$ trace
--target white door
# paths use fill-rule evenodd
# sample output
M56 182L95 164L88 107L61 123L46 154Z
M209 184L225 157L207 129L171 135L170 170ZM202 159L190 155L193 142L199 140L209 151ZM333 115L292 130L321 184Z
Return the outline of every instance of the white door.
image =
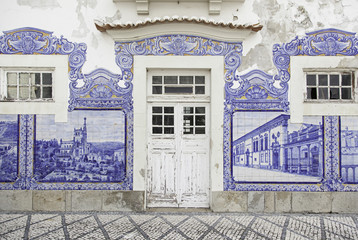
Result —
M147 199L147 207L209 207L209 141L210 137L209 132L209 112L210 108L208 103L153 103L148 105L149 119L148 117L149 127L148 158Z

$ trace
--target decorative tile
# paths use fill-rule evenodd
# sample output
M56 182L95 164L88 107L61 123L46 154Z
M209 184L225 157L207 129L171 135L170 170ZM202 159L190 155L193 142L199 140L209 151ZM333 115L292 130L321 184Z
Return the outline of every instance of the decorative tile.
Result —
M11 187L11 186L19 177L19 132L19 123L17 115L0 115L0 182L7 185L7 187ZM2 188L6 188L3 184ZM7 183L12 183L10 184L6 184Z

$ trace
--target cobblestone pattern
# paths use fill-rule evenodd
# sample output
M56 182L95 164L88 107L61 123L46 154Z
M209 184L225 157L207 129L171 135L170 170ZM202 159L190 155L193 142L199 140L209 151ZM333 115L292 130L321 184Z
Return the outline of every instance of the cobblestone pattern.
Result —
M94 213L23 213L1 212L0 217L0 239L109 239L291 239L358 239L358 215L332 215L314 215L292 214L288 215L266 214L193 213L136 213L130 212Z

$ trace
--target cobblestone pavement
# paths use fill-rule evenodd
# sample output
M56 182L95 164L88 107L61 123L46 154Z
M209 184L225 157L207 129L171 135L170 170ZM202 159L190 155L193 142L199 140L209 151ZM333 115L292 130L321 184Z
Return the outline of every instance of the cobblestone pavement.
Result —
M325 215L281 214L246 214L216 213L160 213L156 212L136 213L131 212L95 213L20 213L0 212L0 239L119 239L226 239L352 239L358 239L358 215L338 214Z

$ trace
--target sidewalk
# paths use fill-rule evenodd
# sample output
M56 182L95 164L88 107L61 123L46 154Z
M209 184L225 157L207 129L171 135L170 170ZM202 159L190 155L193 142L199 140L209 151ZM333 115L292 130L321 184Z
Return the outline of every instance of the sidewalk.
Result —
M204 213L198 212L186 213L167 212L163 213L153 212L138 213L128 212L68 213L35 213L31 212L25 213L0 212L0 239L103 239L216 239L317 239L358 239L358 215L344 214L278 214Z

